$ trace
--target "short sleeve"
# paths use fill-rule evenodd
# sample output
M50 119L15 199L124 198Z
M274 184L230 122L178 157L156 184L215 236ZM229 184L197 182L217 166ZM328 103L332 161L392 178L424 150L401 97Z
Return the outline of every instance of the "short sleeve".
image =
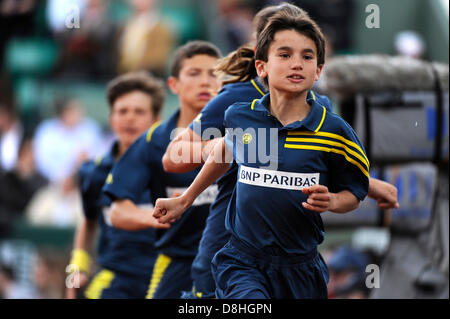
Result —
M151 172L154 159L152 155L154 147L152 143L147 140L147 134L144 134L134 142L122 156L114 166L111 172L108 176L105 184L103 188L104 193L112 200L118 199L129 199L134 202L138 201L143 192L149 188L149 184L151 177Z
M82 205L84 214L87 219L96 219L99 215L100 211L98 205L96 204L101 191L102 184L96 184L94 181L94 175L96 165L92 161L88 161L81 166L78 172L78 184L81 196Z
M361 202L368 195L369 179L369 165L370 165L361 142L352 128L345 122L341 119L343 128L338 135L339 137L336 141L336 147L331 148L330 157L330 192L339 192L345 190L349 191L355 195Z

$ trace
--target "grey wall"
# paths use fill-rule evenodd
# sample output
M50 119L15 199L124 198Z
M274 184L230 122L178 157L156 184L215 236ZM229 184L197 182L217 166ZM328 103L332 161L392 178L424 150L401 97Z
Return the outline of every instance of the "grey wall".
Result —
M396 33L405 30L412 30L421 33L425 39L429 58L436 61L449 63L449 33L448 29L449 21L438 0L356 0L353 18L353 25L354 53L360 54L377 53L381 53L394 54L394 38ZM368 29L365 24L366 17L370 14L365 12L366 7L370 4L375 4L379 6L380 10L380 28Z

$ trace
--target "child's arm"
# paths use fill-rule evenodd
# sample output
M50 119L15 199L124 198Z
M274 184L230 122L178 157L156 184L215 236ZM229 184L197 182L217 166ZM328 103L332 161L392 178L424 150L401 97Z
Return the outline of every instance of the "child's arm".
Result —
M309 210L321 213L323 212L330 211L336 213L346 213L351 211L357 208L359 204L358 198L350 192L345 190L337 193L333 193L329 192L327 187L323 185L314 185L314 186L303 188L302 191L304 194L309 195L307 202L302 203L303 207Z
M85 286L88 281L88 276L91 258L90 257L97 227L97 221L95 220L84 217L78 226L77 226L74 238L74 246L72 252L72 257L69 266L66 270L69 274L73 274L76 270L79 277L78 278L78 283L80 285L76 288L75 286L66 288L66 299L75 299L77 295L77 288L81 288Z
M163 224L158 222L153 216L153 209L143 209L134 204L131 200L127 199L122 200L115 200L111 207L109 212L111 220L112 225L117 228L129 231L134 231L149 228L166 229L171 226L168 224Z
M191 185L184 194L179 197L170 199L157 199L153 215L161 223L165 223L179 219L184 212L186 210L190 207L196 198L210 185L224 174L229 169L229 163L226 159L231 155L225 145L224 138L220 138L215 145L213 150L203 167Z
M218 138L206 141L202 141L200 136L191 129L187 127L183 132L176 137L168 146L162 160L163 165L165 172L178 173L185 173L193 170L204 163L215 144L219 140Z
M373 199L377 201L378 207L382 209L399 208L399 205L397 195L397 188L391 184L375 178L369 178L369 187L368 196Z

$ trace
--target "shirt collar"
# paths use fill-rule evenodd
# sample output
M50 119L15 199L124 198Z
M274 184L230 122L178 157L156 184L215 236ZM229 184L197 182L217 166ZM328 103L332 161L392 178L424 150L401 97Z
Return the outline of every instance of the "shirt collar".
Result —
M316 100L312 97L306 99L312 108L306 117L306 118L301 121L297 121L285 126L279 129L294 130L303 127L310 131L316 132L320 130L324 120L326 112L326 109L322 106L318 104ZM267 107L270 101L270 94L266 94L264 97L259 100L255 101L251 104L253 110L259 111L265 114L270 115Z
M261 79L257 76L250 80L250 81L255 89L263 96L267 94L268 92L266 88L261 84L260 80Z

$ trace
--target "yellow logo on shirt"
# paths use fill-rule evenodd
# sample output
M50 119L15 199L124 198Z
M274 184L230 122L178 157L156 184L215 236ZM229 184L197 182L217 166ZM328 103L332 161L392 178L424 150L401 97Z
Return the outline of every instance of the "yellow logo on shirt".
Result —
M243 143L245 144L249 144L252 140L253 138L251 134L247 133L246 132L243 136Z

